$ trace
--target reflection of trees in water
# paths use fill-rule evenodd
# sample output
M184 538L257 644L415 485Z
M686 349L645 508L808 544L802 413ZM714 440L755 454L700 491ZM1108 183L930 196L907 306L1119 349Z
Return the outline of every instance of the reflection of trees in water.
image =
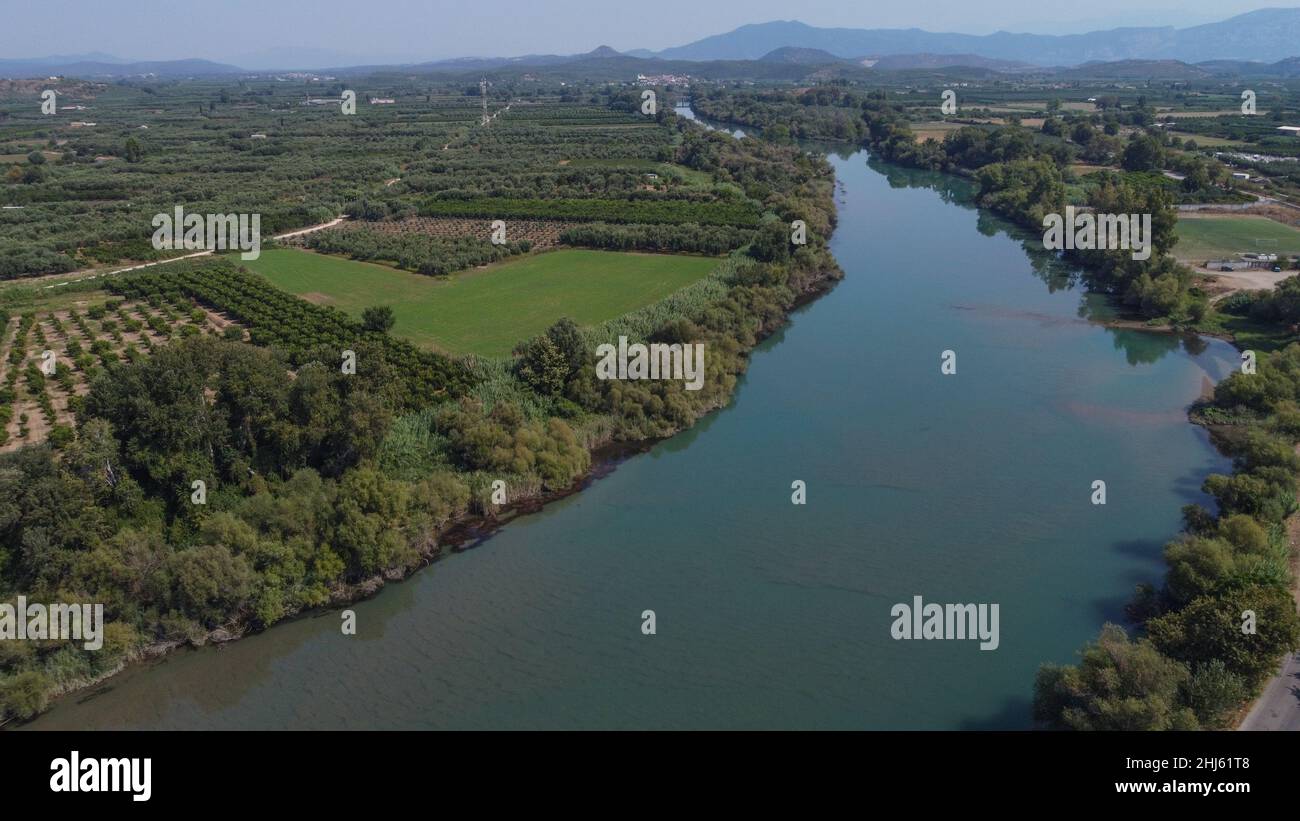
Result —
M860 146L849 142L825 142L805 139L801 139L797 142L801 148L811 153L817 153L835 157L847 161L863 150Z
M945 203L957 205L970 210L977 209L973 199L974 187L972 182L961 177L934 171L904 167L884 162L870 155L867 160L868 167L885 177L891 188L925 188L937 192Z
M976 212L976 229L982 236L993 237L1006 235L1020 242L1036 277L1043 281L1051 293L1076 287L1082 279L1083 274L1077 266L1064 260L1055 252L1042 247L1042 237L1001 217L989 210L979 208L974 199L975 186L972 181L940 172L901 167L868 158L868 166L884 176L892 188L923 188L936 191L943 202Z
M1076 289L1085 275L1077 266L1061 258L1056 252L1043 248L1041 237L1023 238L1021 244L1035 276L1046 284L1050 293Z
M1112 334L1115 349L1124 351L1127 363L1133 366L1155 363L1166 355L1178 349L1181 341L1179 336L1171 333L1163 333L1121 328L1107 328L1108 333Z
M1184 334L1181 339L1183 346L1185 352L1192 356L1198 356L1208 350L1209 344L1208 340L1195 334Z
M1020 242L1034 275L1047 286L1049 293L1074 289L1081 284L1090 287L1089 276L1080 267L1061 258L1058 253L1042 247L1042 237L985 209L978 208L974 200L975 185L971 180L940 172L904 167L885 162L873 156L867 156L868 167L885 177L891 188L926 188L938 193L943 202L977 212L976 229L982 236L993 237L1004 234ZM1125 328L1107 328L1117 349L1123 350L1129 365L1151 364L1182 347L1189 355L1197 356L1209 349L1209 342L1194 334L1180 334ZM1111 298L1099 288L1091 292L1082 292L1078 312L1080 318L1099 323L1115 319L1120 312Z
M1114 348L1124 351L1127 363L1133 366L1155 363L1168 354L1182 348L1189 356L1196 357L1209 350L1209 341L1195 334L1184 334L1136 329L1118 328L1106 328L1107 332L1111 334Z

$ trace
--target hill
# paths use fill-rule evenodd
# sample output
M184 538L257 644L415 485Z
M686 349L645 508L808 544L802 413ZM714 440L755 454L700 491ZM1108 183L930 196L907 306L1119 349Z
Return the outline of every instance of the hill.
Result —
M838 57L820 49L792 47L783 47L774 50L758 58L763 62L769 62L799 65L823 65L843 62L845 58Z
M0 59L0 77L13 78L40 77L58 75L90 78L143 76L174 77L208 76L245 73L244 69L235 66L198 59L189 59L166 61L122 62L99 60L78 60L64 61L49 57L24 59Z
M1121 28L1064 36L996 32L987 36L930 32L919 29L875 29L819 28L796 21L777 21L750 25L656 53L661 58L690 60L757 59L784 47L821 50L844 59L863 55L962 54L1048 66L1135 59L1202 61L1219 59L1273 61L1295 56L1300 50L1300 8L1274 8L1246 13L1215 23L1180 29L1169 27Z
M988 58L972 54L900 54L868 59L862 63L876 70L900 71L920 69L954 68L958 67L979 68L1008 73L1034 70L1039 68L1029 63Z

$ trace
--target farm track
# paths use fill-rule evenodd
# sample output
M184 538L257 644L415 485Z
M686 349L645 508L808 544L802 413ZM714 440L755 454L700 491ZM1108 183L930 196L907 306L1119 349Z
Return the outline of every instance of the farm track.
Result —
M161 260L152 261L109 271L99 271L95 269L85 269L81 271L21 278L13 281L25 284L37 284L51 280L59 280L43 287L47 289L58 287L75 282L92 280L107 276L144 269L181 260L209 256L214 252L210 251L200 251L193 253ZM347 216L339 216L333 220L306 228L275 235L271 238L279 241L334 227L347 220ZM89 274L78 278L77 274Z

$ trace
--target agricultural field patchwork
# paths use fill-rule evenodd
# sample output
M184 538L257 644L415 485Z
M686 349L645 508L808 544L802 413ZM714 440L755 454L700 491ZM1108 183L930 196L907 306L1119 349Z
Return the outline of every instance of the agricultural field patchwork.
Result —
M441 281L383 266L291 249L264 251L260 259L243 264L278 287L314 303L333 306L355 317L374 304L392 306L396 317L393 333L418 345L451 353L498 357L508 355L516 343L540 333L560 318L569 317L581 325L594 325L652 303L706 276L720 261L706 257L564 249L514 260Z
M57 446L71 439L78 399L86 394L93 379L112 363L138 360L172 339L201 334L243 336L242 330L227 318L190 300L142 300L102 299L75 307L29 312L7 319L0 336L0 453L51 439Z
M489 240L492 235L491 220L475 219L420 217L409 217L404 219L367 222L364 227L371 232L401 236L408 235L422 235L441 239L470 238ZM553 220L513 221L508 225L507 241L528 241L535 250L554 247L559 244L559 236L567 228L577 224Z

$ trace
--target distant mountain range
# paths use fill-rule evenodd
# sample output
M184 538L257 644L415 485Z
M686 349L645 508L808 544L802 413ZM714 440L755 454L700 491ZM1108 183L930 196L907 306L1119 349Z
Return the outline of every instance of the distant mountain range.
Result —
M97 54L67 57L49 57L25 59L0 59L0 78L24 78L50 75L71 76L90 79L136 76L181 77L248 73L242 68L201 59L131 62L104 55Z
M863 71L922 71L961 67L1006 73L1078 70L1090 77L1129 76L1146 69L1154 76L1185 79L1234 74L1300 77L1300 8L1272 8L1246 13L1221 22L1190 27L1123 28L1061 36L999 32L988 35L934 33L916 29L871 29L817 28L797 21L779 21L745 26L682 46L653 52L640 49L621 53L605 45L584 54L462 58L396 65L319 65L338 54L312 49L290 50L281 59L315 62L314 70L335 74L381 73L395 71L458 74L511 71L586 77L596 73L690 74L697 77L797 80L830 76L852 76ZM0 59L0 77L34 77L57 74L89 79L153 75L166 78L254 73L234 65L203 60L133 62L98 53L25 59ZM261 53L248 59L264 74L276 56ZM280 65L278 70L304 70L306 66Z
M1088 62L1134 59L1168 59L1193 62L1221 59L1271 62L1300 54L1300 8L1269 8L1242 14L1224 21L1180 29L1172 27L1122 28L1065 36L999 32L987 35L935 33L917 29L872 29L818 28L792 20L749 25L685 45L652 53L658 58L680 60L753 60L784 47L818 49L836 57L851 58L911 54L962 54L1048 66L1071 66Z

